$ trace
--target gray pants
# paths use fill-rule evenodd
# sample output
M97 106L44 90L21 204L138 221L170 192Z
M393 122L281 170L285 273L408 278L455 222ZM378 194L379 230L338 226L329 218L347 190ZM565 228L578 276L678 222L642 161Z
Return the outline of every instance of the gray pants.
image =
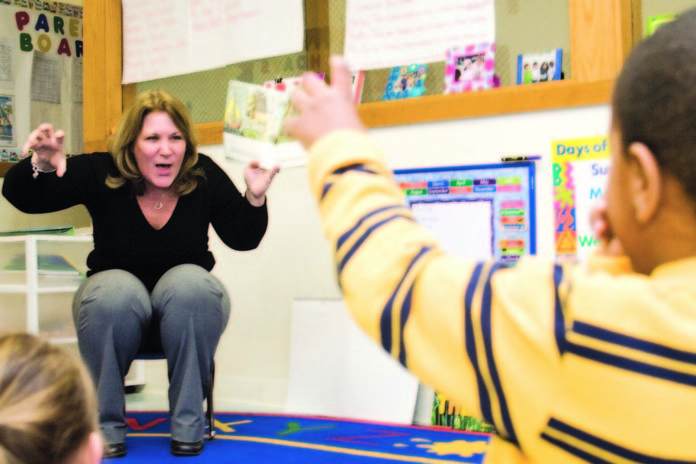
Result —
M172 439L187 442L194 442L203 439L205 426L203 406L204 393L208 388L212 361L220 338L229 320L231 305L227 291L217 278L199 266L187 264L172 268L159 280L151 295L136 276L121 270L102 271L83 281L73 300L73 316L77 332L80 352L94 379L98 396L100 426L106 443L124 443L126 433L124 379L136 355L142 351L164 351L168 364L170 417Z

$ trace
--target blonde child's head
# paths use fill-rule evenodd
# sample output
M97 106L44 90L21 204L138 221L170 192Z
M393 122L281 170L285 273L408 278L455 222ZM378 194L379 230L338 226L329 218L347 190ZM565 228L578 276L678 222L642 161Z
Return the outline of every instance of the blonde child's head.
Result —
M13 334L0 334L0 464L79 464L96 463L101 459L102 447L98 431L96 396L91 378L80 360L75 356L31 334L17 333Z

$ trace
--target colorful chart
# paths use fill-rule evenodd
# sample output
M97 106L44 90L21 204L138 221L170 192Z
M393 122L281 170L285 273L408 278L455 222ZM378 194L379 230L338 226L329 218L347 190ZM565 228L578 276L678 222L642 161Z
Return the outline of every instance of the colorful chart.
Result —
M554 141L552 147L555 231L555 254L559 260L583 260L598 244L595 238L589 221L590 213L593 204L604 197L610 162L610 154L607 136Z
M516 262L523 254L536 254L536 233L534 175L534 164L529 162L440 167L402 170L395 171L395 179L405 194L409 205L413 210L417 220L436 235L447 252L463 258L484 259L492 258L505 262Z

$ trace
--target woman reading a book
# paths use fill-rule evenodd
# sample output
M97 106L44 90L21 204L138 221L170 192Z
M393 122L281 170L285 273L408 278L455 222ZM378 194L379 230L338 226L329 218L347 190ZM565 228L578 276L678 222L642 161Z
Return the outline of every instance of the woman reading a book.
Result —
M164 91L152 91L139 95L119 123L107 153L93 153L66 158L63 149L64 134L45 123L31 133L23 151L34 152L7 172L1 192L15 207L26 213L49 213L82 204L87 208L93 223L94 248L87 258L88 276L74 296L73 311L80 351L96 383L99 405L99 422L105 441L105 458L126 456L124 378L139 352L160 351L167 357L171 424L171 452L175 455L197 455L203 451L204 421L203 398L208 386L213 359L220 338L229 320L231 303L223 284L210 273L216 261L208 248L209 225L213 226L220 239L233 250L255 250L266 232L268 218L265 195L278 168L261 169L257 161L251 161L245 169L246 192L242 195L227 174L208 156L198 153L193 124L183 103Z

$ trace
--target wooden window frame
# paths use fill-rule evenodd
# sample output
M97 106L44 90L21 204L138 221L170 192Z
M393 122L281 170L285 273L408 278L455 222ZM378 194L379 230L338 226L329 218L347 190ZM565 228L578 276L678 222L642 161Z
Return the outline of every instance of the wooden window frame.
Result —
M535 111L576 107L609 103L614 80L634 43L641 38L641 0L569 0L572 79L525 86L510 86L477 92L448 95L437 95L396 101L361 104L358 108L361 119L370 128ZM87 0L84 6L85 54L83 63L84 93L84 146L86 152L106 150L107 143L124 109L136 94L136 84L122 85L122 13L120 0ZM307 0L306 31L328 30L329 18L328 0ZM196 124L200 145L222 144L223 122ZM308 60L319 71L328 72L329 44L324 43L307 50ZM4 174L10 163L0 163L0 176Z

